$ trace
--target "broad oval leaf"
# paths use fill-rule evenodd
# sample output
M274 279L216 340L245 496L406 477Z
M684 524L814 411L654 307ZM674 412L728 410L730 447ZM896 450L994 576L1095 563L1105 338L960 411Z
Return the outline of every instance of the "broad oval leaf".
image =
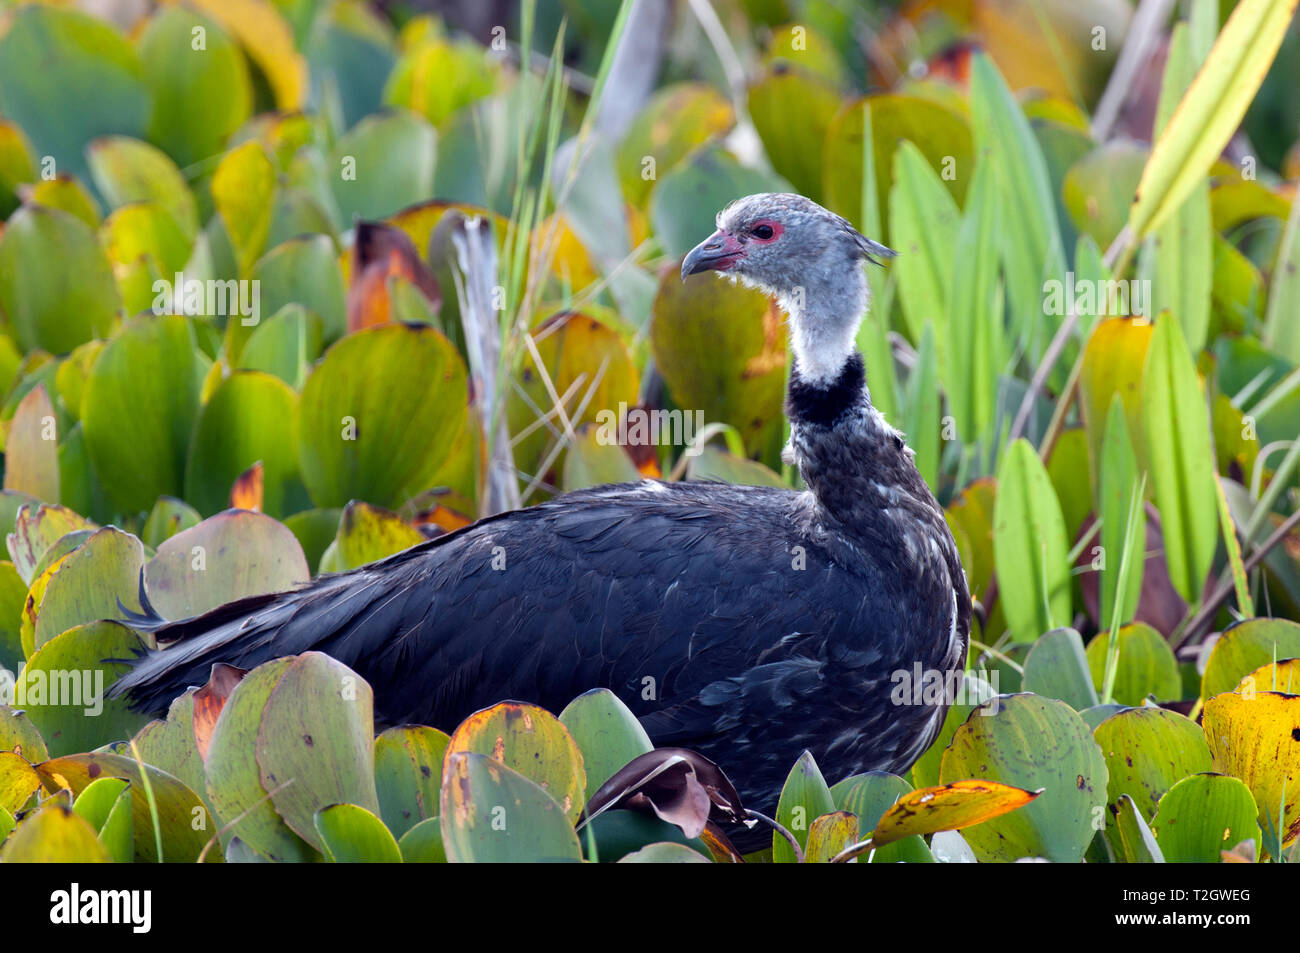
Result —
M1041 698L1029 693L995 698L996 714L973 713L955 734L941 762L940 782L990 779L1029 791L1044 790L1042 795L1023 808L965 830L963 835L981 861L1011 861L1024 857L1043 857L1054 862L1078 863L1095 832L1091 822L1095 811L1106 803L1107 768L1101 752L1085 722L1063 702Z
M447 339L430 326L387 325L349 335L331 347L307 379L299 404L298 452L301 475L318 507L343 506L355 498L382 506L395 506L424 490L447 457L462 429L468 425L467 378L464 362Z

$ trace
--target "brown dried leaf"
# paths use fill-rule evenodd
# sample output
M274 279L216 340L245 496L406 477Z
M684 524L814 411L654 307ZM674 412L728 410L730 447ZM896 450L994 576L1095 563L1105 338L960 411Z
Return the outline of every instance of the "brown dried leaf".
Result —
M617 772L594 793L587 806L584 823L609 809L617 807L651 813L663 820L676 825L690 838L700 837L710 820L749 824L738 794L733 784L716 764L698 753L682 748L660 748L635 758Z

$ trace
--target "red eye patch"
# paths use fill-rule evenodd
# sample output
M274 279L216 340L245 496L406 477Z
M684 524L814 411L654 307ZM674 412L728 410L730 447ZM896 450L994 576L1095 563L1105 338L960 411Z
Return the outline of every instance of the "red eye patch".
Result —
M749 228L749 235L752 241L762 244L770 243L778 239L783 231L783 225L773 220L760 219Z

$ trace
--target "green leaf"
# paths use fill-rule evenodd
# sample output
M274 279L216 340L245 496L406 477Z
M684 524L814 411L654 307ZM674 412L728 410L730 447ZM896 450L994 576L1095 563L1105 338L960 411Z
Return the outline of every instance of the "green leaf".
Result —
M1099 513L1102 523L1100 534L1101 554L1104 561L1099 583L1099 617L1106 626L1111 625L1121 585L1125 596L1119 611L1119 622L1126 622L1134 617L1141 592L1145 560L1146 520L1143 503L1139 498L1136 512L1140 525L1129 532L1129 516L1140 485L1137 460L1131 443L1125 410L1117 392L1112 397L1103 435L1099 472Z
M688 277L684 284L676 274L663 275L654 303L650 335L654 360L682 414L701 409L705 420L735 421L751 457L771 447L767 462L776 463L782 438L787 334L784 318L778 307L759 291L737 286L708 273Z
M776 820L794 835L802 848L806 848L810 828L815 819L836 809L834 799L811 753L805 750L791 770L783 787L777 809ZM793 848L782 834L774 830L772 834L773 861L777 863L795 863L796 857Z
M973 711L999 693L985 681L971 672L966 671L958 694L949 708L943 724L933 743L914 765L911 772L913 783L918 787L930 787L939 784L941 760L957 729L967 721Z
M706 148L662 176L650 196L649 218L655 234L667 255L679 259L714 230L716 212L737 197L755 193L790 191L790 185L776 175L743 166L733 157L719 149ZM717 280L715 275L705 276Z
M108 260L91 228L68 213L39 206L24 206L10 217L0 238L0 310L6 313L18 345L24 352L39 348L55 353L66 353L94 337L106 336L118 307L118 292Z
M964 830L963 835L980 861L1011 861L1024 857L1043 857L1056 863L1078 863L1094 834L1093 816L1106 802L1107 769L1101 752L1083 720L1064 703L1029 694L999 696L995 715L973 715L957 730L942 762L940 777L942 784L968 778L989 779L1027 790L1045 789L1042 795L1024 807Z
M222 825L229 825L231 834L257 854L275 861L308 861L318 856L312 847L289 828L274 807L263 784L256 755L259 727L270 695L295 658L285 657L258 666L239 681L229 695L212 731L206 756L203 760L208 797Z
M571 819L553 797L528 778L495 759L475 752L452 750L447 754L441 797L440 817L446 857L451 862L579 862L583 856Z
M1124 857L1130 863L1163 863L1165 860L1153 834L1141 814L1134 805L1133 799L1126 794L1120 797L1117 807L1117 827Z
M246 61L240 47L212 21L180 5L164 7L149 19L138 43L145 81L153 102L148 127L149 139L164 146L180 165L187 166L220 154L229 138L253 112L253 90ZM203 45L196 49L195 30L202 30Z
M1022 686L1025 691L1064 701L1077 711L1097 705L1098 701L1081 637L1075 629L1061 628L1046 633L1033 643L1025 660Z
M191 689L172 701L165 720L153 720L139 730L132 740L143 762L173 775L202 797L207 796L203 759L199 751L194 726L195 690Z
M375 739L375 781L380 807L380 814L389 830L402 841L406 832L437 816L442 764L449 740L446 734L434 728L408 725L388 729Z
M1199 380L1178 324L1166 314L1157 321L1147 357L1142 386L1145 432L1154 495L1159 509L1170 582L1188 603L1198 604L1213 560L1218 530L1214 467L1208 415Z
M433 328L387 325L348 335L329 349L305 383L299 405L298 453L302 477L318 507L343 506L354 498L382 506L396 506L427 488L468 421L467 378L464 363L449 341Z
M331 240L326 235L310 235L291 239L270 250L257 262L251 277L260 282L262 314L275 315L288 304L297 304L319 316L323 323L324 342L331 343L346 332L345 288L337 253Z
M47 502L59 502L60 494L57 443L54 408L43 384L38 384L20 402L10 424L4 447L4 489L24 493Z
M1152 295L1148 316L1168 308L1177 318L1192 354L1199 353L1205 344L1209 325L1211 287L1214 273L1209 181L1199 181L1161 226L1155 229L1144 248L1144 261L1139 264L1140 273L1150 268ZM1156 135L1164 128L1191 81L1195 68L1191 60L1187 28L1177 23L1171 36L1158 108Z
M619 443L604 440L600 429L589 426L577 435L577 439L569 444L564 454L563 471L561 484L565 492L604 484L638 482L642 476L627 453Z
M624 193L632 204L642 206L659 179L703 143L726 132L734 124L735 116L730 100L711 85L704 83L673 83L657 90L626 132L617 152L617 169ZM646 157L654 159L653 177L647 175Z
M203 517L189 504L173 497L160 497L147 517L141 536L142 543L154 550L167 539L182 531L198 524Z
M1147 624L1138 622L1122 626L1118 634L1118 668L1111 696L1115 702L1126 705L1141 705L1148 695L1154 695L1158 701L1178 701L1183 693L1177 661L1169 644L1160 633ZM1109 639L1108 632L1101 632L1088 644L1087 660L1095 687L1100 691L1103 687Z
M106 689L131 668L130 660L146 648L135 632L116 622L101 621L75 627L50 639L30 657L19 684L22 691L16 698L40 732L53 756L83 751L133 735L149 718L131 710L128 699L105 699Z
M968 443L985 437L994 420L996 391L995 382L1005 364L1002 317L997 309L998 243L1002 217L996 177L991 162L976 163L951 262L952 282L946 326L951 337L948 362L943 369L945 389L959 434Z
M615 694L606 688L590 690L574 699L558 717L573 737L581 753L586 777L585 801L589 799L601 786L621 768L639 756L653 750L653 744L634 714Z
M687 466L687 480L717 480L738 485L781 487L787 486L778 474L760 462L735 455L716 446L707 445L696 455L690 457ZM632 480L640 478L638 473Z
M442 840L441 820L436 815L418 823L399 838L399 847L404 863L446 863L447 859Z
M914 342L921 342L927 322L935 327L940 354L940 366L946 370L949 358L947 352L949 305L960 211L942 181L918 147L904 140L895 152L893 182L889 202L892 246L901 254L892 269L898 274L899 295L910 336Z
M881 818L899 799L913 791L912 785L902 778L883 772L872 772L847 777L830 788L835 808L856 816L857 822L852 840L842 845L841 849L859 837L866 836L875 829ZM897 862L928 863L934 859L923 839L916 834L876 848L871 856L872 863L893 863Z
M134 857L137 862L194 862L213 831L206 809L196 794L177 778L146 763L143 767L130 757L100 751L54 758L37 766L48 791L66 787L78 796L98 778L122 778L129 782L134 840ZM155 833L154 820L156 814L163 856L158 855L158 838Z
M37 155L54 157L59 171L67 171L86 180L85 146L101 134L112 133L141 136L147 121L150 97L141 79L141 66L134 50L116 28L98 18L70 9L39 5L15 9L8 29L0 40L0 113L15 121L29 137Z
M371 812L357 805L340 803L322 809L316 813L314 820L327 860L336 863L401 863L402 856L397 842L381 820Z
M196 200L185 178L170 157L155 147L139 140L123 136L105 136L92 142L87 151L89 166L97 188L109 206L114 209L134 203L151 201L166 209L191 241L198 231L199 219ZM178 11L174 8L162 14L163 18ZM173 275L165 274L169 282ZM206 123L211 116L203 116Z
M1199 773L1178 781L1161 797L1152 825L1158 843L1167 861L1173 863L1221 863L1221 851L1231 849L1243 841L1253 840L1258 850L1260 836L1256 820L1257 808L1249 788L1237 778L1211 773Z
M892 187L893 154L901 139L916 144L932 168L942 168L950 160L954 175L944 182L959 202L964 200L974 162L970 124L956 108L927 97L903 94L884 94L865 97L848 103L831 123L823 148L824 195L829 208L870 231L871 224L860 220L864 209L874 204L881 212L879 235L893 235L892 224L885 215ZM872 161L876 175L876 191L864 207L864 126L868 109L870 113Z
M93 826L59 799L51 799L21 822L0 848L0 862L11 863L111 863L112 858L97 836Z
M199 411L186 466L186 497L201 513L212 514L229 507L232 484L246 470L259 461L263 467L263 511L275 517L304 508L308 501L297 472L296 441L297 395L286 382L260 371L236 370L218 384Z
M710 859L683 844L668 842L657 842L627 854L618 860L618 863L649 863L653 864L674 863L712 863Z
M1037 355L1047 343L1035 316L1042 314L1042 289L1045 280L1060 279L1066 270L1049 173L1040 148L1029 123L996 67L986 54L979 53L972 57L971 78L971 111L976 149L992 163L1007 222L1016 223L1001 233L1002 256L1012 313L1020 316L1014 326L1031 355Z
M344 228L350 228L355 218L378 219L431 197L438 139L436 131L424 118L410 112L399 111L391 114L367 116L337 141L329 159L330 183L341 217L339 224Z
M34 646L39 648L60 634L78 625L123 616L119 604L138 611L138 591L140 571L144 564L143 547L138 539L113 527L106 527L96 531L56 564L45 570L48 578L43 585L43 594L27 612L35 612Z
M240 278L247 276L264 251L270 232L276 187L276 171L264 148L259 142L249 141L233 149L223 157L212 178L211 189L213 201L231 243Z
M809 148L810 143L821 144L842 102L834 87L815 77L786 69L778 69L767 73L749 87L747 103L748 111L768 158L776 172L788 180L797 191L817 201L821 201L822 179L822 154L819 148Z
M15 494L5 497L10 502L21 502L15 518L12 522L13 530L6 538L7 546L17 572L24 583L30 585L38 574L38 569L42 571L50 564L45 555L57 542L74 532L90 530L96 528L87 520L63 505L29 502L22 496ZM60 555L65 554L71 549L64 549Z
M1130 797L1143 818L1151 820L1160 800L1173 785L1186 776L1210 769L1210 752L1200 727L1188 718L1166 709L1145 707L1124 709L1100 722L1092 733L1105 758L1108 774L1107 799L1112 807L1107 830L1114 834L1114 810L1123 795Z
M199 407L199 366L190 322L183 316L144 314L130 321L101 351L86 382L82 422L89 454L100 482L119 507L130 513L150 510L159 496L181 496L185 462L192 426ZM148 374L137 373L140 367L151 368Z
M1048 630L1068 625L1071 619L1071 580L1064 520L1049 477L1032 446L1022 438L1006 449L998 477L998 491L994 514L994 545L999 579L1003 581L999 593L1010 629L1016 641L1032 641Z
M272 688L260 719L255 752L262 788L268 792L276 812L293 831L322 852L326 846L313 820L322 807L345 802L377 814L379 808L374 775L373 695L369 685L342 663L320 652L306 652L294 658Z
M425 541L425 536L393 512L365 503L354 501L344 508L336 537L339 565L347 570L380 560Z
M123 863L130 862L133 857L133 832L132 799L130 793L130 783L124 779L101 777L92 782L76 797L73 805L74 811L86 819L97 832L100 840L105 846L114 862Z
M1147 147L1127 139L1117 138L1095 147L1073 163L1064 178L1062 189L1064 203L1073 225L1083 234L1092 237L1101 248L1109 247L1125 224L1134 193L1150 153Z
M282 524L262 513L229 509L165 540L145 566L144 585L153 606L164 618L180 619L197 615L240 598L290 589L310 579L310 570L295 536Z
M1273 270L1268 295L1268 304L1264 327L1261 336L1262 342L1295 364L1300 364L1300 322L1295 319L1300 310L1300 201L1293 200Z

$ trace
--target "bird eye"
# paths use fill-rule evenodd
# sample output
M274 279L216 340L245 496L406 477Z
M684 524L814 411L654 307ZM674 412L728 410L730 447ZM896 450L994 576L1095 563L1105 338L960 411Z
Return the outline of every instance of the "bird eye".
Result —
M770 240L774 235L774 229L769 224L759 224L753 227L752 232L753 236L761 240Z

